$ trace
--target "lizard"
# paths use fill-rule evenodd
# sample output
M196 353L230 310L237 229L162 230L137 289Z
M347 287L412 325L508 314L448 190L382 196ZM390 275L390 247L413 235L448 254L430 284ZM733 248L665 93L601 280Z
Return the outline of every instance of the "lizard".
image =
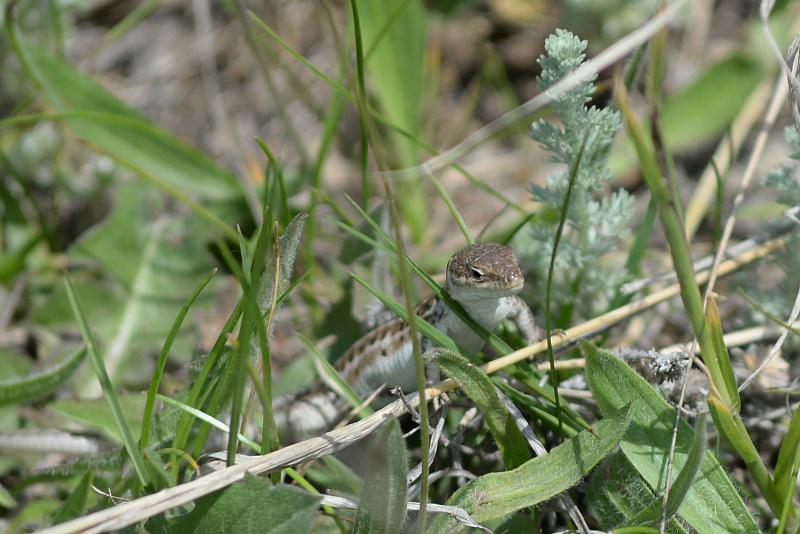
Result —
M447 263L444 290L459 303L474 321L491 333L505 319L513 321L522 336L530 343L538 340L540 336L531 309L518 294L524 285L525 279L512 249L503 245L487 243L468 246L455 253ZM333 367L361 398L365 398L382 386L399 387L404 391L416 391L416 373L409 324L401 318L396 318L374 328L354 343ZM348 410L346 402L319 380L310 388L296 394L276 399L274 411L278 428L294 440L319 434L331 428ZM416 314L453 339L460 347L469 352L478 352L484 345L483 339L449 307L443 299L432 293L417 305ZM434 347L433 343L426 338L422 338L423 353Z

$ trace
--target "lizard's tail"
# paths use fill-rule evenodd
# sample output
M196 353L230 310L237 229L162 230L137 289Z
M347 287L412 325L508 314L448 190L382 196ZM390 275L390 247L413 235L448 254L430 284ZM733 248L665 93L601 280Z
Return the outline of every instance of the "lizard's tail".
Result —
M273 412L278 430L283 440L295 442L322 434L334 426L343 413L344 402L335 392L318 388L310 388L296 393L280 397L273 401Z

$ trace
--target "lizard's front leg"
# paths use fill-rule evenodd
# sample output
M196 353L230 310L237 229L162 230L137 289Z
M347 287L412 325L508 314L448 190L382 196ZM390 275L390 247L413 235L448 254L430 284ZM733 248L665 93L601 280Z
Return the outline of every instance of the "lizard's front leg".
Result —
M526 339L527 344L530 345L535 343L542 339L543 333L539 327L535 324L535 319L532 311L525 301L517 295L507 297L508 312L506 318L513 322L522 336Z
M431 362L429 358L426 357L430 352L436 348L436 346L433 342L426 338L422 337L421 347L425 368L426 382L426 386L435 384L441 381L441 370L437 365Z

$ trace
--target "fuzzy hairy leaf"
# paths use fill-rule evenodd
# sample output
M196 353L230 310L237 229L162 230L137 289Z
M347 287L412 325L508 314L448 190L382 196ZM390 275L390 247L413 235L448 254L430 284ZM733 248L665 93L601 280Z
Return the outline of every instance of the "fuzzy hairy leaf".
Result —
M0 406L27 402L39 398L52 392L65 383L82 362L86 354L86 347L81 347L74 352L65 360L42 372L29 377L0 382Z
M500 399L490 378L477 367L458 354L450 351L442 350L432 351L429 357L431 361L443 369L448 376L457 382L464 391L474 402L483 415L489 430L494 438L497 444L507 468L514 468L520 466L530 459L530 453L527 442L515 422L513 417L505 407Z
M583 342L582 347L587 357L587 380L601 411L606 415L628 404L633 405L632 422L620 448L641 477L653 488L660 488L663 484L664 467L668 457L675 411L647 382L616 356ZM693 528L701 533L731 532L736 533L755 533L759 531L755 521L712 451L706 451L697 477L677 513ZM687 422L680 420L673 464L673 478L686 466L693 439L693 433Z
M408 462L405 444L399 424L395 419L391 419L377 434L369 446L371 463L373 467L365 478L364 487L352 532L356 534L378 533L395 534L400 532L407 514L407 482Z
M172 521L169 529L176 534L202 532L248 534L278 534L309 533L312 519L319 506L318 498L296 488L283 485L274 486L266 480L247 474L243 481L199 499L191 512Z
M549 499L577 484L595 465L612 451L627 429L631 411L627 409L595 424L594 432L584 431L551 450L549 454L535 458L513 470L485 475L471 481L453 494L446 504L463 508L479 523L499 518ZM436 517L430 528L430 532L447 532L458 531L460 527L453 518L440 515Z

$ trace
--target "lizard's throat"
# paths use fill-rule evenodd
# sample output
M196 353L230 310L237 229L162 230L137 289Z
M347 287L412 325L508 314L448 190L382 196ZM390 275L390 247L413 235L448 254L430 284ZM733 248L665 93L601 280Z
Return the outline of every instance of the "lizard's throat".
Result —
M489 300L495 300L517 294L523 288L524 280L519 283L512 286L504 286L494 287L486 285L482 286L459 286L455 284L450 284L447 288L448 293L456 300L463 303L472 303Z

